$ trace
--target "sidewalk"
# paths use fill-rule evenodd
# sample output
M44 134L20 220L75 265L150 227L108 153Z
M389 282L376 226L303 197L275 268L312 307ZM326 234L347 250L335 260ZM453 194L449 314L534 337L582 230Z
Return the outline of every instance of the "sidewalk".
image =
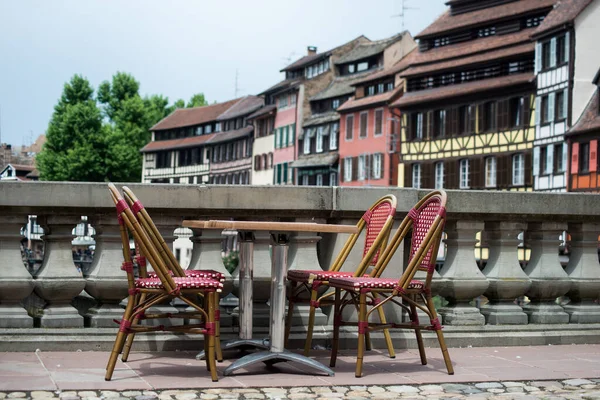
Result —
M313 375L312 371L292 363L281 363L269 368L259 364L248 371L238 371L234 376L224 377L221 372L231 363L226 360L218 365L220 371L219 382L211 382L203 361L197 361L192 352L132 353L127 363L118 361L112 381L106 383L104 375L109 352L60 352L0 353L0 391L69 390L147 390L217 388L313 387L408 385L518 381L567 380L577 378L600 378L600 345L564 345L554 346L467 348L451 348L450 352L455 370L455 376L447 375L439 348L427 348L428 366L421 365L417 349L399 350L395 359L389 359L384 351L374 350L366 354L363 379L354 378L354 350L342 351L339 357L334 377ZM315 351L314 355L320 361L328 365L328 351Z

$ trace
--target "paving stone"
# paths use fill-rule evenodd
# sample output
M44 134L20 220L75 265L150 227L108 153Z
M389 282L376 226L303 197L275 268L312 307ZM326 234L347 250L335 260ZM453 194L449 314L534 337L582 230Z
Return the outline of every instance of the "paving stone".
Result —
M6 393L4 393L0 392L0 399L2 399L6 398Z
M542 388L557 387L563 388L563 384L558 381L533 381L529 383L531 384L529 385L538 387Z
M392 392L399 393L418 393L419 391L420 390L416 387L407 385L402 385L398 386L391 386L387 387L388 390Z
M172 400L172 396L171 395L161 393L161 395L160 393L158 397L159 399L160 400Z
M506 391L510 393L522 393L524 392L524 388L520 386L514 386L510 387L507 387Z
M357 396L348 396L344 398L348 400L371 400L367 397Z
M54 398L54 394L53 392L45 391L32 391L31 393L30 391L30 396L34 399L41 399Z
M503 385L508 388L511 387L522 387L526 386L526 384L522 382L517 382L507 381L505 382L501 382L502 384Z
M195 399L198 397L196 393L184 392L185 393L180 393L175 395L175 398L178 400L190 400ZM223 393L223 395L227 394L228 393Z
M11 392L6 396L9 398L23 398L27 397L26 393L24 392Z
M137 395L139 396L135 396L135 400L154 400L158 399L158 396L156 395Z
M115 391L101 391L100 393L100 397L107 398L112 398L121 397L120 393Z
M487 390L488 392L496 394L505 393L505 389L503 388L488 388Z
M469 387L466 389L462 390L462 393L472 395L472 394L483 393L482 391L474 387Z
M541 389L536 386L527 385L523 388L528 392L536 392L541 391L539 390Z
M597 388L598 385L591 383L593 384L585 384L580 386L581 390L582 389L588 390Z
M286 396L290 399L298 399L311 398L315 398L319 395L313 393L299 392L295 393L291 393Z
M295 388L290 388L289 391L291 393L309 393L311 392L311 388L307 387L293 387Z
M600 398L600 391L592 391L594 392L589 392L582 395L582 398L586 400L599 400Z
M439 385L423 385L419 386L419 388L421 391L434 392L443 392L443 387Z
M366 391L367 389L367 387L365 386L351 386L348 388L352 391Z
M496 389L503 388L503 385L497 382L481 382L483 383L479 383L475 384L475 387L479 389Z
M330 388L335 392L341 393L345 393L349 391L349 389L348 387L340 386L334 386Z
M386 392L386 389L382 387L378 386L372 386L368 388L368 392L369 392L373 394L379 393L383 393Z
M565 380L561 382L565 385L572 386L579 386L587 384L592 384L593 382L587 379L568 379L570 380Z
M150 391L146 390L147 391L143 391L142 394L148 396L158 396L158 393L154 391Z
M137 391L130 390L126 391L121 392L121 395L125 397L133 397L140 396L142 395L141 391Z
M368 398L370 397L370 393L365 390L351 390L344 395L347 397L364 397Z
M244 399L266 399L266 397L264 394L260 393L247 393L245 394L244 395Z

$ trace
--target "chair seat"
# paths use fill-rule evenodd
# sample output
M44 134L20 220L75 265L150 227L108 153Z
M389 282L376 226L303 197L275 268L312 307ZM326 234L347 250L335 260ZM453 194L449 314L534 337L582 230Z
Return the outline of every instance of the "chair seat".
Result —
M178 289L212 289L221 290L223 287L223 283L217 280L204 278L178 277L174 277L173 279ZM135 288L156 289L162 289L164 288L163 284L159 278L142 278L135 280Z
M212 279L220 281L224 281L224 275L220 272L212 270L184 270L186 277L191 278L199 278ZM148 272L148 278L158 278L156 272ZM169 274L173 277L173 272L169 270Z
M350 291L357 291L364 288L373 289L393 289L397 287L398 283L398 279L388 278L355 277L345 278L341 277L342 278L331 278L329 281L329 286L339 288ZM407 288L410 290L421 290L425 287L423 281L412 280Z
M327 281L333 277L352 277L354 273L343 271L334 271L312 270L289 270L287 276L288 280L292 280L298 282L308 282L311 274L316 278L313 279L320 281Z

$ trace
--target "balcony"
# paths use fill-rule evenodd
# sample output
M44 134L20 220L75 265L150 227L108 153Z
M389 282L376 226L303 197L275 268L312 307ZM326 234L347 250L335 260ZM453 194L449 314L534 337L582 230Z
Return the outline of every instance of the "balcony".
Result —
M597 194L584 194L448 191L448 220L445 231L445 248L433 285L449 346L534 345L578 343L600 343L600 327L598 237L600 233L600 211ZM117 326L112 320L122 315L122 300L128 295L125 274L120 270L122 254L116 213L104 183L1 182L0 187L0 334L0 350L110 349ZM232 218L236 219L306 221L354 224L374 200L387 193L398 196L398 218L404 217L425 191L395 188L162 185L130 184L156 222L166 241L172 244L183 219ZM343 245L346 235L299 234L293 238L289 255L289 268L326 268ZM268 235L256 233L255 237L254 270L254 326L258 336L268 332L268 286L270 282L270 256ZM223 234L211 231L194 231L190 239L191 255L190 268L211 268L223 271L228 279L223 295L238 293L237 272L227 272L221 259ZM44 251L40 269L31 274L23 262L21 248L24 237L20 234L30 215L35 215L43 230ZM73 231L84 214L94 230L95 250L90 267L79 273L72 255ZM200 348L201 338L156 334L136 339L136 349L167 350ZM314 345L327 346L330 340L331 310L324 308L317 316ZM300 309L292 330L292 347L299 347L304 337L307 310ZM400 277L405 252L400 249L384 273L385 277ZM224 320L223 339L237 335L235 310ZM415 346L413 332L394 336L397 348ZM342 346L355 346L354 331L343 331ZM347 268L351 269L360 257L362 249L356 248L350 256ZM401 310L391 307L386 310L390 317L402 318ZM373 335L374 345L381 348L380 337ZM424 334L427 344L434 345L433 337ZM179 304L162 304L163 309L172 309ZM568 233L567 247L559 238Z

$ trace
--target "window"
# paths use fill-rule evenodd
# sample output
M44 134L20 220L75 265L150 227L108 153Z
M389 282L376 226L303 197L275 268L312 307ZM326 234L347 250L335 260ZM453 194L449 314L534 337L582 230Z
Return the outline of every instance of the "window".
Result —
M367 95L370 96L374 95L375 93L375 86L369 86L367 90Z
M437 162L435 165L435 189L443 189L444 185L444 163L442 162Z
M540 113L541 111L540 117L541 115L541 121L543 124L548 123L550 118L549 113L549 96L543 96L541 99L541 108Z
M497 180L496 157L487 157L485 160L485 187L496 187Z
M550 68L551 60L551 43L552 42L549 41L542 43L542 69L544 70Z
M467 159L463 159L461 160L460 161L460 175L459 188L462 189L468 189L469 187L469 160Z
M204 127L200 126L196 128L196 135L199 136L203 134L203 128Z
M387 91L392 91L394 87L394 83L393 82L389 82L388 84L387 82Z
M317 174L316 177L316 186L323 186L323 174Z
M329 149L331 150L335 150L337 149L339 129L339 123L336 122L331 125L330 133L329 138L330 138Z
M206 125L205 128L205 133L208 134L212 133L212 125L208 124L210 125Z
M437 110L436 113L436 120L434 124L437 129L436 130L436 136L439 137L444 137L446 134L446 110Z
M412 167L412 188L420 189L421 185L421 165L419 164L413 164Z
M310 152L310 139L308 133L308 132L304 135L303 149L304 154L309 154Z
M295 141L295 138L296 124L293 124L286 127L286 131L288 132L287 139L287 145L289 146L293 146Z
M468 111L468 107L466 106L463 106L459 107L459 134L461 133L465 133L467 132L469 116Z
M309 177L308 175L304 175L302 176L301 185L306 186L310 185L309 184Z
M379 109L375 111L375 125L374 136L377 136L382 134L383 119L383 109Z
M512 159L512 184L516 186L524 185L524 177L525 173L524 168L524 158L523 154L515 154Z
M423 139L423 113L417 113L416 118L416 138L419 139Z
M580 144L579 153L579 172L582 173L587 173L589 172L590 150L589 142L587 143L582 143Z
M159 152L158 154L157 152L156 164L156 168L167 168L171 167L171 153L169 152Z
M336 186L338 183L337 177L337 173L335 172L331 172L329 178L330 179L329 182L330 186Z
M360 62L362 63L358 63L357 68L357 72L364 71L368 69L369 67L369 63L367 62Z
M216 122L215 128L215 132L221 132L221 124L219 121L217 124Z
M345 136L347 141L349 141L353 139L353 128L354 116L352 115L348 115L346 118L346 134Z
M525 104L525 97L519 97L517 98L510 98L510 107L511 127L518 127L523 126L524 120L524 116L523 116Z
M360 115L360 130L359 137L361 138L365 138L367 137L368 117L368 113L363 111Z
M286 93L285 95L281 95L279 98L278 108L284 108L288 106L288 97Z
M487 102L484 106L484 127L485 131L490 131L492 132L496 130L496 109L497 105L496 102Z
M566 44L566 37L567 36L563 35L556 39L556 61L557 65L560 65L566 63L568 58L566 53L567 49Z
M281 147L280 146L280 137L279 132L281 128L277 128L276 130L275 128L275 133L274 137L275 143L274 147L277 148Z
M384 92L385 91L385 87L383 83L379 83L377 86L377 93L379 94Z
M348 73L350 73L350 74L355 72L355 65L353 64L349 64L348 67Z
M316 152L318 153L323 152L323 134L324 128L323 126L319 126L317 129L316 144Z
M334 99L332 102L332 107L335 111L340 105L340 100L338 99Z
M382 177L382 158L383 158L381 153L375 153L377 154L373 154L372 161L372 169L373 173L372 174L373 179L381 179Z
M365 180L366 172L365 174L366 168L366 156L361 154L358 158L358 180Z
M291 105L295 105L297 100L297 97L295 93L290 96L290 103Z
M352 159L353 158L349 157L344 159L344 182L348 182L352 181L352 172L353 174L352 167Z
M539 158L540 163L539 170L541 175L544 175L549 173L548 168L547 158L548 154L548 149L545 147L541 147L540 150L540 156L539 154L540 160Z
M564 172L563 148L563 146L567 146L566 145L561 143L559 144L554 145L554 173L560 173Z
M561 92L556 92L555 97L555 121L564 120L566 117L565 96L565 91L559 91Z

